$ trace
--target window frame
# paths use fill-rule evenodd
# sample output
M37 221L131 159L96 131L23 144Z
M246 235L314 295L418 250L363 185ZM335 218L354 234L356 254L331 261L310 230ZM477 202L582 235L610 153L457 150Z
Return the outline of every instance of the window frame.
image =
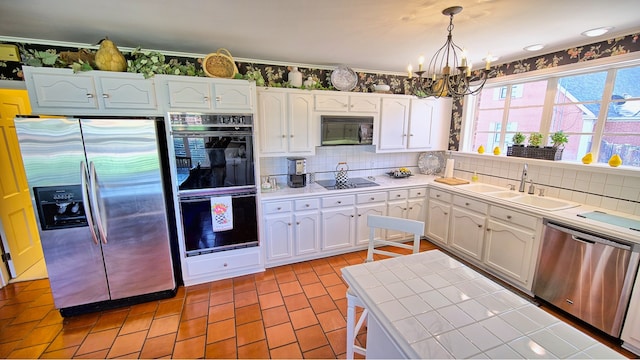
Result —
M601 104L601 109L607 109L610 104L610 95L613 91L615 70L628 67L640 66L640 52L636 52L566 65L489 79L485 84L485 88L490 87L496 89L503 86L516 85L528 82L544 80L548 81L541 122L541 132L546 140L548 137L552 119L553 105L558 79L564 77L602 71L608 72L603 92L605 95ZM474 119L476 114L477 95L468 95L463 100L464 104L463 108L460 139L458 151L465 152L476 152L470 148L473 142ZM604 134L604 129L607 118L607 111L600 111L593 134L591 151L597 155L600 150L600 144ZM506 142L506 138L501 133L501 138ZM506 143L502 142L499 146L504 147ZM502 132L506 131L506 127L502 126ZM510 105L506 103L505 110ZM549 96L550 91L553 95Z

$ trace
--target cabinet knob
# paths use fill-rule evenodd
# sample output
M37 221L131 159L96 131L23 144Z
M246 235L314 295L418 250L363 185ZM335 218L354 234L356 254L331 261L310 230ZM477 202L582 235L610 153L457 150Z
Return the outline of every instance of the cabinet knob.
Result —
M405 208L402 210L406 211L409 209Z
M512 220L512 216L511 215L507 215L506 218L510 220L511 218Z
M478 224L478 226L477 224L478 228L482 228L482 225Z
M93 94L86 94L86 97L89 98L93 98L94 97Z
M290 138L293 138L294 137L293 133L291 136L290 134Z
M438 194L437 193L436 198L439 198L441 196Z
M376 199L373 197L370 198L371 202L372 201Z
M205 102L209 101L209 97L208 96L204 96L203 99Z
M223 267L227 267L228 265L229 264L225 263L224 262Z
M354 215L350 215L350 217L354 218Z
M471 204L467 202L466 201L465 206L469 206Z
M289 226L293 225L291 224L293 223L288 223Z
M410 134L410 136L414 136L414 134Z
M300 222L298 221L295 223L298 225L300 225Z
M361 217L362 215L363 214L358 214L358 217Z
M413 207L409 207L409 210L413 210Z
M417 196L420 196L421 194L421 192L419 192L418 191Z
M110 97L109 94L103 94L102 97L105 98L109 98Z
M276 211L277 209L278 211L282 209L281 207L277 207Z
M282 138L286 138L286 135L284 134L283 133Z
M444 212L444 215L448 215L448 212Z
M406 137L407 135L408 134L403 134L403 137Z
M492 230L490 228L486 228L487 233L488 232Z
M349 106L346 104L344 104L343 107L345 107L345 108Z
M399 194L397 194L396 197L401 197L401 195Z
M341 204L343 202L341 201L337 201L337 204Z
M310 204L305 204L305 207L310 207Z
M219 102L221 101L221 96L216 96L216 101Z

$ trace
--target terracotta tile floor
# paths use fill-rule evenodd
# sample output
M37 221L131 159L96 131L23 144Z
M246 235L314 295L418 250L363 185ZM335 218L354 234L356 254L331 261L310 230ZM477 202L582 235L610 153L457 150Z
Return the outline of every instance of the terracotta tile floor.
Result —
M263 273L250 275L188 287L180 287L176 297L102 312L62 318L54 307L48 281L40 280L12 283L0 290L0 358L256 358L345 358L346 334L346 286L341 277L340 269L345 266L362 263L366 256L365 250L327 258L268 269ZM424 240L421 247L421 251L436 248ZM364 342L367 334L360 334L358 339ZM613 348L622 351L617 345L611 344ZM632 358L632 353L622 352Z

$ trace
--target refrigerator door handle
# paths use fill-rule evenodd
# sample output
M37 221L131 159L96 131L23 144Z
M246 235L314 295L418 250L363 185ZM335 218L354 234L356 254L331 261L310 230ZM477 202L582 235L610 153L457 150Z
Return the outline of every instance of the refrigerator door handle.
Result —
M102 217L100 211L100 207L98 202L97 187L97 176L94 163L92 160L89 164L89 179L91 199L91 204L93 208L93 213L95 214L95 218L99 234L102 240L103 244L107 244L107 233L104 225L102 221Z
M94 243L98 245L99 243L97 235L95 231L95 226L88 193L88 177L86 163L82 160L80 164L81 170L81 179L82 183L81 187L82 189L83 205L87 220Z

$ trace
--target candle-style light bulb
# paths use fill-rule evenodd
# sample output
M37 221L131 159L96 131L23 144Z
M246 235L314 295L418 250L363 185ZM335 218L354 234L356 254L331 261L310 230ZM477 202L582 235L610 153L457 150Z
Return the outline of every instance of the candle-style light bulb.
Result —
M419 71L422 71L424 60L424 56L421 55L418 60L419 62Z
M491 60L492 56L489 54L487 54L486 59L486 61L485 70L489 70L491 65Z
M466 67L467 65L467 54L466 50L463 50L462 54L461 65L459 66L463 67Z
M412 66L410 63L407 68L408 73L408 77L409 79L412 78Z

